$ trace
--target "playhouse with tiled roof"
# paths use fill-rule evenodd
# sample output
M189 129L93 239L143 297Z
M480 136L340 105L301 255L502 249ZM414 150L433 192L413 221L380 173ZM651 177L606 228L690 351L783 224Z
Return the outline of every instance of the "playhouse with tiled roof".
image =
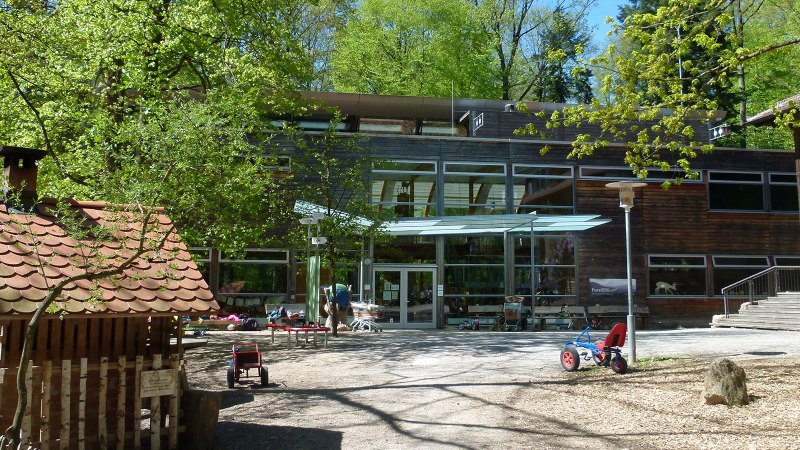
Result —
M36 161L45 155L42 151L5 146L0 148L9 187L20 191L16 201L0 202L0 396L0 426L3 430L13 422L17 400L17 373L29 322L50 295L55 299L48 311L42 315L37 335L28 343L30 364L24 377L28 394L28 402L22 421L22 443L39 448L141 448L143 439L148 448L177 447L182 347L181 322L174 317L214 313L219 307L169 218L160 209L141 216L139 209L98 202L70 202L60 210L54 201L35 202ZM89 235L74 236L64 224L65 210L82 221ZM150 410L149 427L142 427L143 408Z

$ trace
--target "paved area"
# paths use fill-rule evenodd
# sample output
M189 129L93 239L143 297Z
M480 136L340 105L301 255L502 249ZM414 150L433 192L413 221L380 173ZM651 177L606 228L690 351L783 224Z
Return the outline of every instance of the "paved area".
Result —
M486 448L535 447L534 433L523 419L538 407L553 408L557 405L514 404L531 386L559 386L574 382L574 375L564 372L559 363L559 348L579 332L507 332L434 330L345 333L329 341L328 348L309 346L287 349L281 339L270 345L268 332L210 332L207 346L187 351L189 381L194 387L224 392L215 448L326 449ZM636 334L638 359L659 356L758 358L795 358L800 355L800 347L793 345L800 333L735 329L687 329L664 331L640 331ZM254 340L261 343L271 381L265 389L246 378L233 391L225 387L225 371L232 341ZM580 443L553 436L554 447L568 447ZM508 423L524 423L516 429L510 429ZM606 334L601 330L592 341Z

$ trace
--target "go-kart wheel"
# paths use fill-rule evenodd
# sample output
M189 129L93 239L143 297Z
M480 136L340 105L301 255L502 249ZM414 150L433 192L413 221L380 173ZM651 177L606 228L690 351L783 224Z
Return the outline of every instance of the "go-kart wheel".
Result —
M240 380L241 371L239 370L234 370L233 373L234 380L237 382L241 381Z
M627 362L622 356L618 355L613 357L610 365L612 369L615 373L622 374L626 373L628 367Z
M267 387L269 382L268 371L269 370L265 367L263 365L260 369L260 374L261 386L263 387Z
M561 356L560 358L562 366L566 371L571 372L577 370L579 366L580 360L578 353L574 346L565 346L561 351Z
M459 331L463 331L465 327L463 323L459 324L458 327Z
M235 380L234 369L230 366L227 371L227 382L228 388L233 388L234 386Z
M603 365L605 361L605 354L606 353L602 352L598 355L594 355L593 353L593 359L596 364L600 366L601 365Z

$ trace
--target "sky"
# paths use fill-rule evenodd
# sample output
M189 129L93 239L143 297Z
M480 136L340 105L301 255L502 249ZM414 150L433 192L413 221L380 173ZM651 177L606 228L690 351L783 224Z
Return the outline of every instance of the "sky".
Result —
M594 42L596 45L605 47L606 39L606 33L610 30L610 26L605 23L605 18L608 16L616 17L618 13L618 6L620 5L629 4L628 0L597 0L597 3L589 15L588 21L589 27L595 27L594 36Z

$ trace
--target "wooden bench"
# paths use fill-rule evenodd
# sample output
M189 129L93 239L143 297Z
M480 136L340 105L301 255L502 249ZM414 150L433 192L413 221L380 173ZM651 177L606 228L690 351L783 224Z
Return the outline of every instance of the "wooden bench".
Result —
M324 347L327 347L327 335L331 328L322 326L316 327L292 327L286 326L282 329L287 332L287 348L291 348L291 334L295 332L295 346L299 345L299 333L305 333L305 341L308 345L308 334L313 333L313 342L316 347L316 337L317 333L324 333Z

